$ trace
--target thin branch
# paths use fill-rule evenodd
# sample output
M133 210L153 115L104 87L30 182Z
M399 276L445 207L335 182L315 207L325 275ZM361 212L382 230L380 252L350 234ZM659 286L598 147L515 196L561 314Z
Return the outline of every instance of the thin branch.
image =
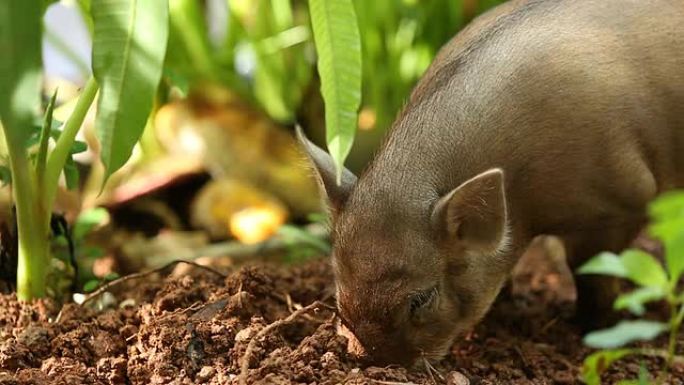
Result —
M212 273L224 279L228 276L210 267L199 264L195 262L183 260L176 260L166 264L163 266L148 271L130 274L111 281L103 285L96 290L86 296L81 305L82 306L96 298L113 287L127 281L142 278L165 270L180 263L187 264Z
M292 313L286 318L278 320L268 325L258 332L249 342L245 352L242 358L239 377L239 383L245 385L247 384L247 377L249 369L249 364L257 344L260 339L261 339L273 330L279 327L290 323L306 313L311 311L315 311L321 308L333 311L335 311L334 308L320 301L316 301L305 307L299 309Z

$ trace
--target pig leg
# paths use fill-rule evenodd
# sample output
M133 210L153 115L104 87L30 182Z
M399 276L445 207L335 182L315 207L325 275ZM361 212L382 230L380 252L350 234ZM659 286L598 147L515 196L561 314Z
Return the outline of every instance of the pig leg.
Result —
M577 232L563 237L568 263L574 275L577 294L576 319L581 326L587 330L610 326L617 321L617 315L613 308L613 302L618 293L620 285L619 279L613 277L598 275L578 275L575 270L588 260L603 251L609 251L617 253L628 247L631 241L637 236L645 221L641 219L616 226L590 231Z

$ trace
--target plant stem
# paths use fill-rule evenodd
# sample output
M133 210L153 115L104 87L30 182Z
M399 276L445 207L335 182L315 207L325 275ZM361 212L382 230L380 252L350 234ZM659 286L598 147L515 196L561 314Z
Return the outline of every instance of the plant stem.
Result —
M48 158L45 173L44 185L46 190L42 192L44 198L43 202L46 209L51 212L52 207L58 186L59 178L77 134L84 120L87 113L95 98L98 88L97 82L92 76L87 82L75 107L64 126L61 134ZM49 217L48 222L44 224L47 228L49 224Z
M27 156L24 143L17 130L5 130L5 134L8 150L12 175L12 188L15 201L18 231L18 244L17 295L20 300L28 300L45 296L46 292L46 280L50 263L50 221L53 204L59 178L76 135L97 92L97 84L92 77L88 82L54 149L47 159L45 169L34 170ZM36 171L42 176L38 181Z
M10 162L12 177L12 187L16 208L16 216L18 231L18 258L17 281L17 295L20 300L29 300L34 298L45 296L45 279L47 272L47 265L49 261L48 234L44 232L42 213L39 207L33 175L33 170L28 159L24 144L20 137L14 134L18 131L7 129L5 135Z
M666 361L664 370L661 372L656 381L657 384L663 384L673 364L677 358L676 355L676 351L677 335L683 319L684 317L684 305L680 304L678 299L674 294L670 294L667 299L670 309L669 334L667 354L662 355ZM671 288L671 291L675 291L676 285ZM679 305L682 307L678 309Z
M677 336L681 325L684 318L684 304L678 304L675 297L675 301L671 305L671 309L672 315L670 325L670 332L668 346L668 354L665 368L666 372L670 369L676 354ZM680 307L678 310L678 306Z

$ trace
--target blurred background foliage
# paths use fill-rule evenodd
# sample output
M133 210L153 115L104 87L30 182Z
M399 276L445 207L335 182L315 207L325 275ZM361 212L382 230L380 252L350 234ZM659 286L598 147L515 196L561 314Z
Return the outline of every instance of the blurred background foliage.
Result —
M226 1L170 0L172 28L166 74L170 84L179 88L182 94L204 88L207 82L225 87L265 112L275 121L289 125L299 119L311 136L319 145L324 143L322 108L315 69L315 57L306 0L230 0ZM441 46L477 14L503 1L500 0L355 0L355 5L362 39L363 59L363 103L359 120L359 132L356 148L349 160L349 167L357 172L365 165L382 136L407 98L412 88L429 65Z
M227 90L236 97L263 112L274 121L291 127L298 120L317 145L324 144L323 111L315 65L315 54L306 0L169 0L171 30L164 74L166 88L161 90L159 103L163 104L172 99L195 98L217 102L226 93L212 94L211 90ZM365 164L417 81L427 68L441 46L478 14L504 1L502 0L354 0L361 34L363 55L363 97L356 148L348 162L352 170L359 171ZM48 33L48 44L59 50L80 69L88 67L74 52L78 49ZM85 15L89 7L89 0L79 0L75 2ZM64 0L60 5L74 4L74 0Z
M300 231L301 225L312 222L311 214L323 212L314 182L293 137L295 123L301 124L310 139L325 149L325 121L307 0L169 0L170 33L161 84L146 129L128 164L101 189L104 171L98 163L99 150L94 135L92 111L78 138L88 143L88 151L74 157L81 175L79 188L74 191L61 190L55 206L71 224L78 223L97 207L107 208L108 216L96 216L99 222L73 240L79 247L75 254L83 267L79 272L81 284L111 277L113 272L124 273L140 270L152 259L160 264L173 257L193 258L219 252L202 249L212 242L235 238L245 244L257 243L274 236L283 238L291 257L325 252L326 247L311 237L311 231ZM504 1L500 0L354 0L362 40L363 89L357 136L346 166L357 173L365 166L412 89L443 44L480 13ZM90 0L48 0L44 26L44 97L60 87L55 117L62 120L73 107L79 89L90 76L91 37ZM289 246L304 239L312 252Z

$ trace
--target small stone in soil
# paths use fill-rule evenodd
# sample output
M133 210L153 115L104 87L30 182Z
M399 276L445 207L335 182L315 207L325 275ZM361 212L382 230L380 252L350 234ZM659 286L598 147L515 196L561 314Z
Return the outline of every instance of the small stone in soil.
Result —
M453 371L448 374L446 378L447 382L447 385L470 385L470 381L469 380L465 375L461 373L456 371Z

